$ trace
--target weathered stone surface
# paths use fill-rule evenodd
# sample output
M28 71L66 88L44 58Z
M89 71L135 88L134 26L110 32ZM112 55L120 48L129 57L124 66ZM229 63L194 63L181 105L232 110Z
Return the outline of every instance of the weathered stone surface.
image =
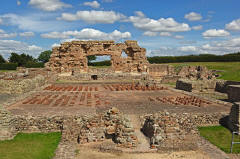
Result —
M234 102L240 102L240 85L228 85L227 88L228 100Z
M193 80L205 80L214 79L215 77L212 72L207 69L207 67L203 66L183 66L180 71L179 71L177 75L183 77L181 78L185 78Z
M174 75L176 74L173 66L165 64L152 64L150 65L149 66L149 75L154 78L161 78L165 76L169 76Z
M87 56L94 55L107 55L111 56L112 68L114 72L122 71L120 72L147 72L148 64L146 57L146 49L142 48L138 46L137 41L125 41L125 43L114 43L114 41L74 41L70 42L66 42L62 44L58 47L53 48L53 52L49 61L45 66L49 69L58 73L63 72L87 72L89 71L88 67L88 63ZM122 52L125 52L127 55L127 57L122 57Z
M177 113L179 114L173 113L163 112L159 112L154 114L150 114L140 117L143 119L142 122L142 131L146 136L150 138L151 143L152 147L160 146L161 147L171 147L175 146L173 144L181 143L182 147L184 145L183 142L188 139L188 135L195 135L198 133L197 128L199 126L213 125L217 125L219 124L219 120L228 115L224 113L214 113L208 114L194 113Z
M234 103L232 107L229 115L228 126L232 131L235 131L240 132L240 103L238 102L239 103Z
M131 148L137 146L138 142L135 134L134 129L131 124L129 119L125 117L122 113L120 113L118 109L113 107L113 108L109 110L102 114L97 114L85 116L53 116L49 117L45 116L13 116L14 122L10 124L14 127L15 133L20 132L62 132L62 142L70 143L76 143L85 144L83 143L102 141L107 138L112 138L115 143L122 147L126 147Z
M13 138L16 134L16 130L14 124L14 119L12 115L6 110L1 106L0 107L0 140L9 140Z
M191 81L182 79L178 79L180 80L177 80L176 87L176 89L178 89L186 91L191 92L193 88Z
M178 81L177 79L176 87L177 89L184 90L190 92L194 91L193 90L201 91L210 90L208 89L214 90L216 86L216 80L199 80L195 81L186 79L179 79Z
M8 80L0 79L0 91L1 93L16 94L24 93L35 89L35 88L43 86L45 83L46 82L44 76L40 75L37 75L37 76L31 79L24 79L12 80Z
M215 91L217 91L223 93L227 93L227 87L230 85L240 85L240 82L238 81L233 81L221 80L217 80Z

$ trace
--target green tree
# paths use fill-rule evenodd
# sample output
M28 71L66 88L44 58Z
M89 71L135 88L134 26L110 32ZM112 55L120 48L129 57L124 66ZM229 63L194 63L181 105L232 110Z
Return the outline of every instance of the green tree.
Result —
M96 60L96 56L94 55L89 55L91 56L87 56L88 62L90 62Z
M0 63L5 63L6 62L2 55L0 53Z
M16 53L11 53L11 56L9 58L9 62L13 63L17 63L19 67L20 66L24 66L29 62L36 62L36 59L35 59L31 56L24 53L23 53L20 55Z
M38 57L38 61L45 63L48 62L52 53L52 51L50 50L45 51L41 52L41 53Z
M16 53L11 53L11 54L9 58L9 62L14 63L19 63L21 59L20 60L20 55L19 55Z

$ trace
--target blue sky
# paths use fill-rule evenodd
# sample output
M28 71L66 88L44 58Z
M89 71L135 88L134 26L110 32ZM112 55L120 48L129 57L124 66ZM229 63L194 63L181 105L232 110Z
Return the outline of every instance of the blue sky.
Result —
M222 54L240 51L240 13L239 8L240 4L240 0L149 0L147 1L139 0L44 0L2 0L0 7L0 53L7 59L11 52L22 53L28 53L35 57L39 55L41 51L47 50L65 41L78 40L114 40L121 43L125 40L138 40L140 46L147 48L147 56L157 56L199 54L209 53L214 54Z

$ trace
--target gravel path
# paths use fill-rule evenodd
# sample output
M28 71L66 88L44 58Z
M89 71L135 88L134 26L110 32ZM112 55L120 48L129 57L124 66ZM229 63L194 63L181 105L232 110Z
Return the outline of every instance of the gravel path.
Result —
M150 146L149 139L140 131L141 127L141 125L139 117L136 115L129 115L131 122L135 130L136 135L138 139L138 143L139 142L137 147L132 151L136 152L147 152L151 151Z

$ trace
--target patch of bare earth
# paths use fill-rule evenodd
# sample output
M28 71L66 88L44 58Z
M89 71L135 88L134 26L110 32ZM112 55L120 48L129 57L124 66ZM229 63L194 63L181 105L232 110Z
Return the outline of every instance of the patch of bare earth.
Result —
M119 153L109 152L101 152L94 149L90 149L85 147L82 147L78 149L77 154L78 152L76 159L210 159L210 157L200 151L181 151L177 152L161 153L125 153L117 152Z

